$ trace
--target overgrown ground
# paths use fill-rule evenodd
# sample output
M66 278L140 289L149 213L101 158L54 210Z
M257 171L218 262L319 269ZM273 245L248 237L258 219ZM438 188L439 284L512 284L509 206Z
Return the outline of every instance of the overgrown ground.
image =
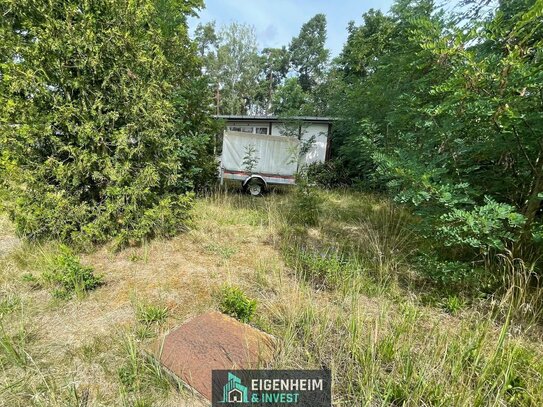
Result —
M104 284L84 295L58 299L40 277L59 249L54 245L40 246L18 243L5 217L0 224L0 404L8 406L164 406L198 406L200 401L166 376L158 366L140 356L142 348L162 332L199 313L218 308L220 288L225 284L237 285L258 302L253 324L278 337L281 343L273 368L332 368L335 406L384 405L543 405L543 349L539 339L537 321L520 326L511 318L509 297L466 305L461 298L433 292L431 302L421 293L433 291L410 264L410 256L418 242L408 226L414 220L385 200L368 195L337 192L320 192L323 201L316 224L310 227L297 225L305 219L306 206L293 207L293 194L273 194L261 199L222 193L197 200L193 230L170 241L156 241L115 254L106 248L80 257L83 264L92 266L95 273L102 276Z

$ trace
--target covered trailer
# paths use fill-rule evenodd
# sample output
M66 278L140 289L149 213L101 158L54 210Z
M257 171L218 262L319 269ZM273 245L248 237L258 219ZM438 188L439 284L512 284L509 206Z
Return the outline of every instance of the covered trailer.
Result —
M304 117L282 118L270 116L214 116L225 121L225 129L223 134L220 170L221 183L225 180L233 180L241 182L244 189L253 195L259 195L270 185L294 185L296 174L302 166L317 162L323 162L330 157L330 136L332 120L328 118L314 117Z

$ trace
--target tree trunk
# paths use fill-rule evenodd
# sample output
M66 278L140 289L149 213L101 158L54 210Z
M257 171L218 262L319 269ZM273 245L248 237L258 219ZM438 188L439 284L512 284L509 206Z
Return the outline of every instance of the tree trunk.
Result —
M532 224L535 219L537 213L540 207L541 198L538 197L543 191L543 167L539 164L531 190L530 195L527 200L525 205L524 214L527 220L526 225Z
M215 100L216 98L216 114L219 115L220 113L220 91L219 86L217 86L216 91Z
M273 80L271 68L270 67L269 84L269 90L268 109L268 115L271 110L272 105L273 89Z
M523 213L526 218L526 222L521 240L521 244L524 244L531 240L531 230L537 214L540 208L541 201L540 194L543 193L543 163L541 159L541 150L535 162L533 180L529 195L524 207Z

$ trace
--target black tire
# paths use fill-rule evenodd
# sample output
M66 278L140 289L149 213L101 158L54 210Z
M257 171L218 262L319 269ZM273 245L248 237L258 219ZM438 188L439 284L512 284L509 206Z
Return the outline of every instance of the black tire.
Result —
M265 191L265 184L261 179L257 178L251 178L243 187L244 192L250 194L248 195L257 196L262 196Z

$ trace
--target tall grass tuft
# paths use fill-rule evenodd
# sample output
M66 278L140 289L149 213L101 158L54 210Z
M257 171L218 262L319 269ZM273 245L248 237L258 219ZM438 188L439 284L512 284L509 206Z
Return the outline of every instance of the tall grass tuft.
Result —
M0 320L0 364L4 369L10 366L15 366L21 368L25 368L31 362L31 357L27 351L28 339L28 331L23 327L19 328L16 333L11 334L5 329L4 324Z
M500 296L496 304L497 312L504 317L510 313L513 321L521 324L526 329L539 325L543 322L543 288L539 276L535 271L535 263L527 264L520 258L515 258L511 252L497 256L498 262L494 267L502 277L502 283L503 291L499 292Z
M298 298L287 305L276 304L274 327L283 339L283 347L276 365L283 368L305 367L310 368L328 367L332 369L335 381L335 405L412 405L540 405L543 401L543 384L539 379L543 371L543 365L531 349L508 335L508 324L497 330L489 318L487 322L470 319L463 321L457 326L448 323L443 317L431 318L415 304L407 303L401 307L383 304L374 312L368 312L363 303L355 301L340 307L323 306L312 297Z
M130 394L135 395L158 391L164 393L168 392L174 384L176 388L179 383L174 383L172 377L166 373L157 360L144 354L134 336L126 332L121 340L125 355L125 363L118 368L117 372L122 391L126 399Z

